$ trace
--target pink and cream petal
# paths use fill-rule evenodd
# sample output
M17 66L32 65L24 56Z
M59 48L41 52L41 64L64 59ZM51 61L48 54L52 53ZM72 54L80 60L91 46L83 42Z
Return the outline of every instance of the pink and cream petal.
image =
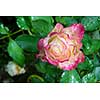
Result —
M58 62L56 60L52 59L47 56L46 57L47 61L51 64L57 66L58 64Z
M73 38L79 40L81 40L83 38L84 32L85 31L83 25L81 24L74 24L71 26L63 29L63 32L69 35L69 37L73 39Z
M78 61L72 61L74 62L68 61L64 61L66 62L59 63L58 67L61 69L66 70L72 70L76 68L78 63L75 63Z
M84 33L85 29L84 31L84 26L81 24L73 24L71 27L72 31L77 34L77 37L78 35L80 39L81 38L82 40Z
M84 62L85 58L84 54L80 51L79 54L78 58L79 56L79 63L82 62Z
M59 23L58 22L52 31L53 32L57 32L58 33L62 32L63 28L64 28L62 24Z
M42 50L43 48L43 43L44 39L40 39L37 46L39 50Z
M78 54L70 58L69 60L58 64L58 67L64 70L72 70L76 68L79 63L84 62L85 56L84 58L84 54L80 51Z
M48 46L48 44L50 37L46 37L45 39L44 37L43 46L44 48Z

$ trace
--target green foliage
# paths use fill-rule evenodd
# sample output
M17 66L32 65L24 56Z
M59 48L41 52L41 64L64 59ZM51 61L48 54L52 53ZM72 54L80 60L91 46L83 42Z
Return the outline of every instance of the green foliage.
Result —
M55 23L54 22L53 18L51 17L53 16L31 16L31 20L34 21L39 20L43 20L51 24Z
M71 70L73 71L64 71L61 76L60 82L63 83L80 83L81 81L80 77L77 71L75 70Z
M83 50L85 54L85 55L89 55L97 52L100 48L100 40L96 39L92 39L88 34L85 34L83 40L82 39L83 45Z
M100 35L99 30L97 30L92 33L92 37L93 39L97 39L100 40Z
M38 71L46 76L45 77L45 78L47 82L55 82L55 78L58 80L59 80L59 75L61 74L62 70L61 70L54 66L45 62L43 62L39 60L37 64L35 64L35 66L37 70ZM58 78L58 79L57 79L57 78Z
M77 20L72 17L56 17L56 21L63 24L63 25L68 26L73 25L71 24L77 23Z
M90 74L86 74L82 79L82 82L85 83L95 83L97 81L94 73L88 73Z
M30 31L29 30L33 32L31 33L37 33L35 35L39 37L39 36L43 36L41 37L45 36L50 32L53 27L54 20L53 19L51 16L44 16L46 17L40 16L24 16L26 17L19 16L21 17L16 17L17 19L17 23L18 27L22 29L26 30Z
M19 16L21 17L16 17L17 19L16 24L17 22L18 27L25 30L28 30L29 28L27 24L25 19L23 18L25 17Z
M81 22L84 26L86 31L93 31L99 28L100 24L98 20L98 17L94 16L88 16L84 17L81 21Z
M23 35L18 36L15 41L16 41L19 46L25 50L29 52L36 52L37 50L37 43L39 39L40 38L36 38L32 36L25 34L21 34Z
M0 34L4 35L9 33L9 31L8 27L6 27L2 24L0 22Z
M92 63L94 67L100 66L100 62L98 56L96 55L95 54L93 60L92 58Z
M4 82L5 78L10 79L14 82L20 82L39 83L97 83L95 82L100 83L100 16L51 16L15 16L11 17L5 17L5 19L1 17L0 20L0 69L0 82ZM77 68L75 70L67 71L62 70L46 62L42 62L39 58L38 60L36 56L39 52L37 48L37 44L39 39L41 38L45 38L52 30L56 24L56 23L60 23L64 25L64 27L68 27L73 24L78 23L80 23L84 25L85 29L84 38L83 36L82 43L82 50L85 56L85 61L82 63L78 64ZM18 65L23 68L26 72L22 74L13 77L9 75L7 74L10 74L5 71L5 68L10 61L12 61L12 60ZM3 20L7 19L6 23L4 23L5 21ZM18 71L21 69L17 69L14 71Z
M94 67L93 64L92 60L87 57L86 57L84 62L79 64L77 68L78 68L79 71L85 70L89 71L90 70Z
M25 56L24 56L22 48L20 48L16 42L14 40L10 39L8 46L8 50L9 56L11 56L14 61L23 67L25 60Z
M96 77L96 80L100 81L100 65L98 68L97 66L94 70L94 73Z
M33 27L32 32L36 33L36 36L40 36L43 37L47 36L48 33L52 30L53 26L47 22L43 20L35 20L37 21L33 21L32 24Z

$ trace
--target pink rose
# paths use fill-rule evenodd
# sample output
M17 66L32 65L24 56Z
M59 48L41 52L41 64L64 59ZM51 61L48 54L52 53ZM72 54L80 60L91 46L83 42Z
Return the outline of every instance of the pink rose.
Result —
M84 58L84 54L80 50L82 46L81 40L82 40L84 33L84 29L83 25L79 24L73 24L72 26L65 28L59 23L57 23L54 29L49 33L47 37L44 38L39 40L38 44L39 54L37 54L37 57L41 58L42 61L48 62L53 65L57 66L62 69L65 70L71 70L76 68L78 64L79 63L83 62L85 57Z

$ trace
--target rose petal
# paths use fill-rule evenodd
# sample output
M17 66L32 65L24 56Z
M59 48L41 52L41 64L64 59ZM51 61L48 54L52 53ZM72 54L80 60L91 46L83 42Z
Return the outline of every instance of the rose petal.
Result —
M79 56L79 63L82 62L84 62L85 58L84 54L80 51L78 58Z
M57 66L58 64L59 63L55 60L51 60L48 56L46 56L46 60L51 64Z
M52 31L53 32L57 32L58 33L62 31L64 27L63 26L62 24L58 23L57 23L55 27Z
M77 55L71 58L67 61L60 63L59 63L58 67L64 70L72 70L76 68L79 63L83 62L85 58L83 53L80 51Z
M71 62L69 61L64 61L66 62L59 63L58 67L64 70L72 70L76 68L78 63L77 62L79 61L74 62L76 61Z
M84 34L84 30L85 32L84 27L82 24L73 24L71 27L72 29L77 35L78 36L82 39Z
M56 34L59 34L56 32L51 32L51 34L50 32L48 36L50 36L50 37Z
M69 35L70 38L72 38L80 40L83 38L84 32L85 31L83 25L81 24L74 24L71 26L63 29L63 32Z
M39 50L42 50L43 48L43 43L44 39L40 39L37 46Z

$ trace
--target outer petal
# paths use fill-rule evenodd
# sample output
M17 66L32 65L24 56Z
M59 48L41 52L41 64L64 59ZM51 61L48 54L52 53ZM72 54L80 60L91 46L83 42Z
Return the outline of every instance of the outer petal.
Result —
M59 63L58 67L64 70L72 70L76 68L79 63L83 62L85 58L83 53L80 51L76 56L72 57L67 61L60 63Z
M51 64L57 66L58 64L58 62L54 60L52 60L46 56L46 60Z
M84 32L85 31L83 25L81 24L73 24L73 25L67 28L64 28L63 31L64 33L68 34L70 38L72 38L80 40L83 38Z
M73 24L71 27L71 29L75 32L78 37L82 39L84 34L84 30L85 32L84 27L82 24Z
M39 50L39 54L36 54L36 58L39 58L40 57L42 61L47 62L45 55L44 48L44 39L40 39L37 46Z
M79 63L82 62L84 62L85 57L83 53L80 51L78 58L79 59Z
M58 32L56 33L62 32L63 28L64 28L62 24L59 23L58 22L52 31L53 32Z
M78 58L76 61L70 62L72 61L67 61L60 63L59 63L58 67L64 70L72 70L76 68L78 64L77 61L78 63Z
M44 39L40 39L37 46L39 50L42 50L43 48L43 43Z

